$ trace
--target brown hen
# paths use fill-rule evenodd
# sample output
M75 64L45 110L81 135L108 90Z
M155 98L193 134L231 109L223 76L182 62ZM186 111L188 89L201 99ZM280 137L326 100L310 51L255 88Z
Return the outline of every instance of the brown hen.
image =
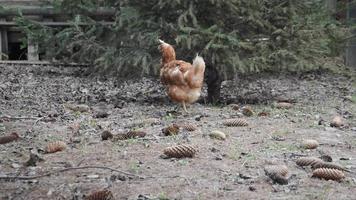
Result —
M182 104L185 112L187 113L186 104L191 104L198 100L200 96L204 78L205 64L203 58L197 55L193 61L193 64L180 60L176 60L176 56L174 48L169 44L161 40L158 41L160 42L159 49L162 54L160 74L160 78L162 83L166 86L167 93L170 99L175 102Z

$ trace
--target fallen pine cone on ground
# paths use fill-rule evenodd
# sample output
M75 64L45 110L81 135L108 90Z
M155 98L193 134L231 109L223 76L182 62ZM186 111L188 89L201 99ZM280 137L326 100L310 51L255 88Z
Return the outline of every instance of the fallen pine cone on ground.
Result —
M351 172L340 165L333 163L326 162L322 161L322 162L317 163L313 165L312 166L313 169L323 168L336 169L343 171Z
M192 145L177 145L179 146L168 147L165 149L163 151L164 154L169 157L179 158L188 157L194 157L197 151Z
M238 118L234 119L229 119L224 121L223 124L226 126L231 126L235 127L238 126L248 126L248 122L244 119Z
M189 123L182 123L184 124L179 124L178 126L183 129L187 131L194 131L198 129L198 128L195 124Z
M300 166L313 166L320 163L323 163L324 161L318 158L314 157L300 157L302 158L298 158L296 161L296 164Z
M285 102L279 102L276 104L276 108L281 109L289 109L293 107L293 104Z
M173 124L169 126L163 129L162 128L162 133L166 136L177 135L179 132L179 128L181 127L176 124Z
M100 190L102 191L98 191L94 192L85 198L85 200L114 200L114 198L112 192L109 190Z
M286 165L266 165L264 169L266 175L272 179L273 181L283 185L284 184L288 184L288 179L287 177L288 173L288 169Z
M314 149L318 147L319 145L318 141L310 139L306 139L308 140L303 140L302 144L303 148L308 149Z
M146 136L146 132L142 131L136 131L132 130L128 132L123 134L120 134L113 136L116 140L125 140L138 138L142 138Z
M0 139L0 144L4 144L12 142L20 138L20 136L15 132L13 132L9 135L1 136Z
M54 153L59 151L63 151L66 147L67 146L66 143L65 143L61 141L57 141L49 143L48 143L45 149L46 153Z
M102 141L103 140L107 140L113 138L113 134L108 130L104 130L101 134Z
M336 169L324 168L318 168L313 171L313 173L312 177L322 178L323 179L328 180L332 180L339 181L345 177L344 173L340 170Z

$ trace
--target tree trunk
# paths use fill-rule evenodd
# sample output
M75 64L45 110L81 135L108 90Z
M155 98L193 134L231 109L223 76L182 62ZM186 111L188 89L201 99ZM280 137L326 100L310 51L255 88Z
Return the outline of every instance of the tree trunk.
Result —
M351 37L347 43L346 52L346 65L352 67L356 68L356 28L353 28L353 30L351 30L353 37ZM347 20L351 27L352 26L356 24L356 8L355 4L351 2L348 3Z
M337 8L337 0L326 0L326 7L331 16L334 16L336 12Z
M208 103L212 103L215 104L219 102L220 98L220 93L222 80L221 76L217 70L213 67L211 66L207 66L207 78L208 94Z

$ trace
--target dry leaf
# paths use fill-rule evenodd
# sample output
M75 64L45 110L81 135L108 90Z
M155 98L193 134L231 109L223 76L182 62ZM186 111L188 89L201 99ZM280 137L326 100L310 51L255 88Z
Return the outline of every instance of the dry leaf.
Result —
M20 138L20 136L15 132L13 132L9 135L1 136L0 139L0 144L4 144L12 142Z
M45 148L46 153L54 153L59 151L63 151L66 147L67 146L66 143L65 143L61 141L54 141L56 142L52 142L48 144L47 143L46 150Z
M244 115L249 117L253 115L254 113L251 107L249 106L244 106L243 108L242 106L242 111L243 115Z

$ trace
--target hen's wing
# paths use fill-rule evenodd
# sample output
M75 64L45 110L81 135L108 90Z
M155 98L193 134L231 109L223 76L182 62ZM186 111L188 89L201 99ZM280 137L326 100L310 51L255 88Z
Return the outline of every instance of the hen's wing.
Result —
M185 75L192 67L193 66L189 63L180 60L176 60L168 63L161 69L161 82L166 85L173 85L182 86L187 85L187 83L185 79Z

